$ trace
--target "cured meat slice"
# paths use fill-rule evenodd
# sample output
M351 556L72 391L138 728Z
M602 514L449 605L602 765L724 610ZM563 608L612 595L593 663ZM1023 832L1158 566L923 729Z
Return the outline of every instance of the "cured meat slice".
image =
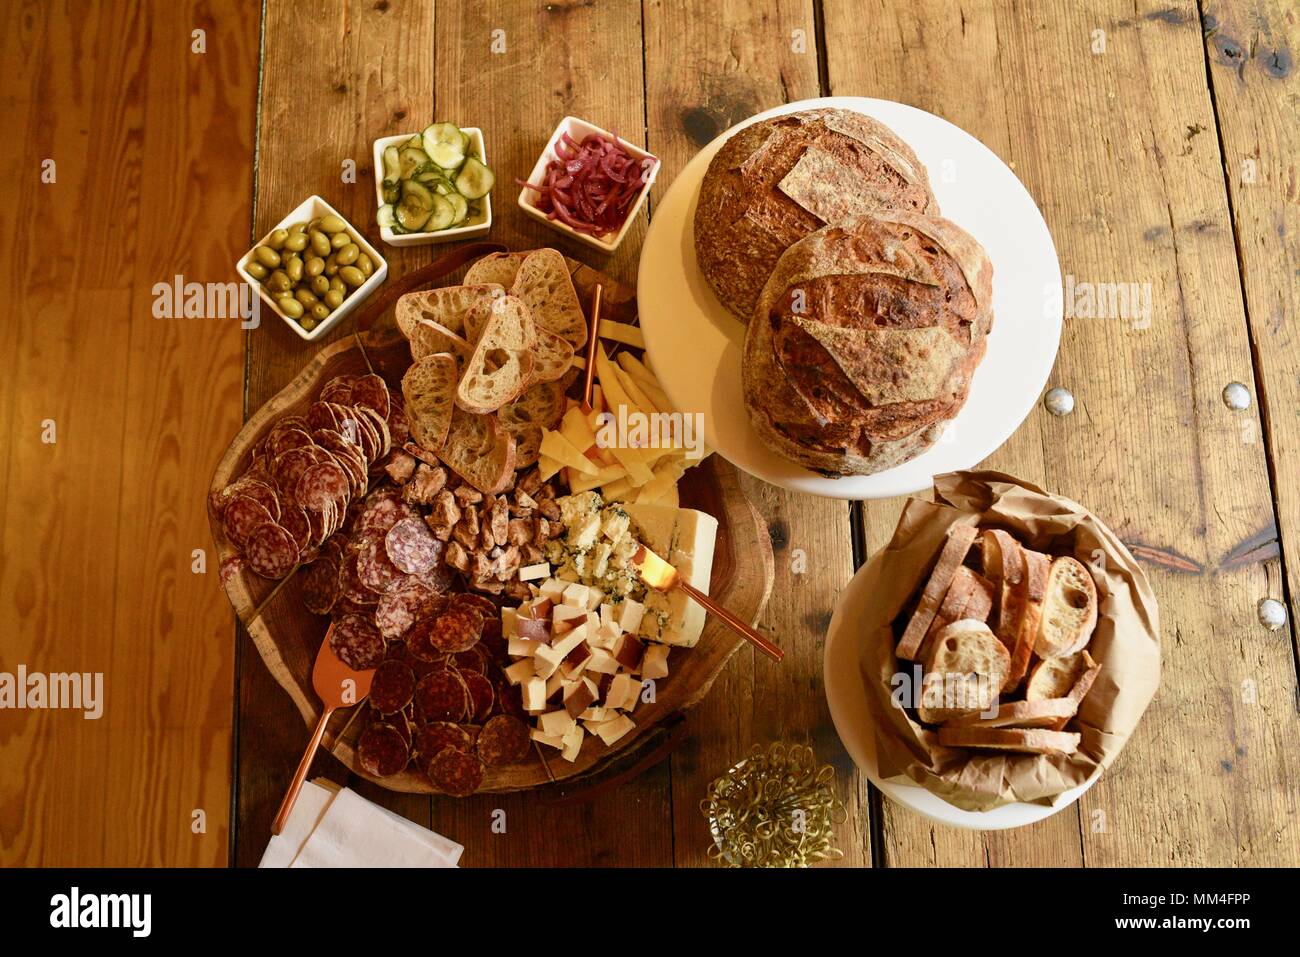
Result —
M377 539L369 541L356 555L358 575L362 583L379 594L387 592L403 580L403 574L392 562L387 555L382 541Z
M403 738L409 750L413 748L413 729L411 719L405 711L399 711L383 716L381 720L392 724ZM372 723L380 723L373 720Z
M441 557L442 543L435 539L424 521L418 518L405 518L390 527L385 539L385 550L393 565L405 573L413 575L424 574L431 570Z
M467 607L477 609L485 619L493 619L498 617L498 608L492 601L483 596L467 592L462 592L451 596L451 607Z
M313 614L328 615L339 599L339 566L337 560L331 557L324 557L304 568L301 574L301 592L304 605Z
M384 714L399 712L411 701L415 690L416 680L414 673L409 666L399 661L387 660L379 664L373 676L370 691L370 702L375 709Z
M465 684L470 697L471 707L471 720L478 722L484 722L489 718L495 705L495 691L492 683L483 675L475 671L460 671L460 677Z
M362 406L370 409L377 413L382 419L388 420L391 408L389 387L383 378L373 373L359 378L351 387L350 404L354 406Z
M397 397L389 395L392 405L387 422L389 428L391 444L395 448L402 448L410 439L409 421L402 405L397 401Z
M421 580L436 593L446 592L456 584L456 572L440 559L429 571L420 576ZM445 551L445 543L439 542L442 551Z
M280 525L289 531L300 551L307 549L313 542L310 523L306 512L299 506L290 502L282 505L281 514L277 520Z
M374 776L381 777L391 776L404 770L409 762L410 754L407 743L401 734L392 724L383 723L369 725L361 734L357 747L358 762L364 771Z
M341 500L346 503L350 495L350 485L348 477L341 466L332 460L324 463L316 464L302 473L297 484L295 492L296 501L305 508L323 511Z
M454 653L468 650L478 642L482 631L483 620L476 611L463 608L450 607L435 620L429 634L429 639L435 649L445 653Z
M473 747L474 739L467 731L455 723L444 721L436 721L415 730L413 741L413 746L417 755L428 759L436 755L443 749L448 747L467 752Z
M336 620L329 633L330 646L339 659L353 670L362 671L374 668L382 662L386 648L384 641L378 630L372 622L357 614L347 614Z
M273 479L281 494L287 498L297 501L296 493L297 485L303 473L316 464L315 448L303 446L289 450L276 457L272 466Z
M282 579L291 572L298 563L299 550L291 534L278 524L266 523L255 528L248 536L244 546L244 555L250 569L262 577L275 580Z
M467 671L477 673L481 675L486 675L488 662L480 643L463 652L453 654L452 659L459 670L463 673Z
M243 547L252 532L260 526L274 521L269 511L259 502L245 495L241 494L233 497L226 506L223 517L223 523L227 536L237 545Z
M375 532L384 536L398 522L411 516L409 508L401 499L398 491L392 488L385 488L368 496L357 522L356 534Z
M458 722L467 719L470 706L469 693L465 683L458 673L448 668L429 673L418 681L414 695L417 717L421 722L444 721Z
M521 761L527 757L530 749L530 734L528 726L521 720L511 715L501 714L488 720L483 726L477 740L477 752L486 766L496 767Z
M465 797L474 793L481 784L484 776L484 766L477 756L448 747L442 750L430 760L427 773L433 785L446 794L456 797Z
M503 675L496 680L497 702L498 707L502 714L510 715L522 720L527 718L527 713L523 707L521 690L518 686L512 685Z
M266 449L272 459L290 449L313 445L313 440L309 433L294 425L281 422L274 427L266 438Z
M331 378L320 390L320 401L347 404L351 403L351 391L353 383L357 381L358 377L349 373Z
M408 651L412 658L422 662L433 663L443 661L445 657L433 643L431 636L433 630L437 624L437 615L427 617L421 617L410 627L405 636Z
M356 554L347 554L340 568L340 587L342 596L360 606L373 606L377 604L380 595L361 581L358 572Z
M324 401L317 401L309 407L306 418L307 423L312 431L319 429L328 429L339 430L340 423L335 415L335 404Z
M384 638L393 639L402 637L422 614L422 609L433 594L426 585L417 578L409 577L401 581L381 597L375 615L375 622Z

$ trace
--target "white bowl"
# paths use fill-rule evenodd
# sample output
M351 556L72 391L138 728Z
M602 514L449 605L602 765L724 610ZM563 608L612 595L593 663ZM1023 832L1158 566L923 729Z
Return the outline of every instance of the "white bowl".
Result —
M388 269L386 261L358 230L319 195L311 195L266 234L238 261L236 268L243 279L257 290L260 297L302 340L315 341L323 336L371 294L386 278ZM310 331L305 330L298 322L282 313L264 286L246 270L247 265L253 258L253 251L259 246L265 244L273 231L329 215L337 216L344 221L347 233L375 265L374 271L361 286L353 290L330 316Z
M564 234L601 251L612 252L620 245L651 189L662 164L656 156L619 137L618 142L633 156L642 161L648 159L653 161L641 191L618 232L611 238L598 238L576 230L557 219L552 219L532 202L532 197L537 195L535 190L525 187L520 192L517 203L525 213ZM566 116L559 122L526 182L540 184L549 161L557 159L555 148L563 133L567 132L574 141L580 143L587 136L594 133L613 139L612 133L576 117Z
M477 223L438 231L407 233L398 233L387 227L380 227L382 239L390 245L401 247L431 244L480 237L488 234L492 223L491 190L484 198L484 219ZM383 196L383 151L389 146L402 144L418 134L412 133L383 137L374 141L373 150L374 174L377 209L385 204ZM481 129L472 127L459 127L463 132L468 133L481 161L489 165Z

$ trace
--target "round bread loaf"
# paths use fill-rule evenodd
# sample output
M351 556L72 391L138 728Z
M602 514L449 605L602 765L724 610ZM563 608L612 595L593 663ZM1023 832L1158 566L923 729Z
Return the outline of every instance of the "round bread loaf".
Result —
M694 219L695 250L700 269L722 303L746 323L750 320L758 295L781 254L795 242L823 226L881 208L897 208L938 214L925 169L908 145L884 125L864 115L847 110L823 109L784 115L750 125L733 135L712 159L703 180Z
M858 217L818 230L790 247L781 257L763 289L747 331L743 364L745 402L753 425L767 446L790 460L828 475L872 474L905 462L931 446L965 403L974 371L982 358L991 324L992 268L981 246L958 226L944 219L899 210Z

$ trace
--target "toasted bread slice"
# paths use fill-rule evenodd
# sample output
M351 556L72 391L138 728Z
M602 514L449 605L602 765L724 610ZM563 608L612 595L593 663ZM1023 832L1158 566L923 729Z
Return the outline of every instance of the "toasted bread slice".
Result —
M941 603L977 534L977 529L974 525L962 524L950 528L936 565L922 593L917 606L896 649L897 657L910 660L918 660L919 649L937 613Z
M441 353L452 353L462 362L467 360L473 353L473 344L460 335L431 319L418 319L408 335L412 360L417 361L429 355Z
M544 430L555 428L563 417L565 406L565 391L568 380L562 379L532 386L522 395L499 410L498 415L501 425L516 438L516 469L525 468L537 462Z
M1027 671L1036 638L1046 592L1046 587L1051 561L1049 556L1027 549L1022 549L1025 565L1025 574L1015 592L1021 614L1011 664L1003 689L1004 693L1012 691L1019 686Z
M574 352L573 346L563 338L537 325L535 329L536 341L534 349L534 362L531 382L535 384L550 382L559 379L572 367Z
M1086 649L1079 653L1082 658L1083 670L1070 690L1068 697L1075 702L1076 706L1081 706L1099 674L1102 666L1093 660ZM1054 730L1061 730L1069 719L1065 719L1052 726Z
M985 623L974 620L959 620L942 629L937 636L930 656L926 661L921 700L917 709L920 720L932 724L941 723L959 715L987 711L996 699L1010 664L1010 655Z
M1051 730L944 726L938 730L939 745L947 746L1043 754L1072 754L1077 750L1081 737L1078 733L1057 732Z
M1043 658L1073 655L1082 649L1090 639L1097 620L1098 600L1096 586L1091 574L1083 564L1070 556L1062 556L1052 562L1046 585L1046 593L1034 648L1036 654Z
M998 613L995 626L996 633L1010 651L1014 651L1016 633L1019 623L1020 611L1015 592L1024 575L1024 561L1021 545L1008 533L999 529L988 529L981 534L983 574L997 587L997 599Z
M493 412L519 396L530 384L534 360L535 334L528 308L521 300L512 296L504 296L491 301L490 315L461 377L456 394L456 404L465 411L481 414Z
M476 283L408 293L400 297L395 307L395 319L399 329L409 340L417 322L422 319L430 320L457 335L463 335L465 315L473 305L483 298L504 294L506 286L496 283ZM451 351L447 349L439 349L435 351Z
M977 714L957 716L947 724L951 727L971 727L992 728L1009 727L1058 729L1058 722L1062 728L1077 711L1078 703L1071 696L1033 701L1006 702L1000 705L995 716L987 718Z
M583 347L587 339L587 325L564 257L554 249L544 248L529 254L520 266L510 289L511 294L520 298L526 303L537 325L563 338L575 348Z
M496 283L508 290L513 284L519 269L523 262L535 249L511 253L491 253L477 260L469 269L464 278L464 284L485 284Z
M402 384L405 411L411 434L417 444L428 452L437 453L446 441L452 418L458 379L458 363L455 356L445 353L439 353L424 357L412 364L403 377Z
M438 458L466 482L484 494L494 494L508 488L514 477L516 453L514 437L503 428L495 415L478 415L454 406L449 433Z

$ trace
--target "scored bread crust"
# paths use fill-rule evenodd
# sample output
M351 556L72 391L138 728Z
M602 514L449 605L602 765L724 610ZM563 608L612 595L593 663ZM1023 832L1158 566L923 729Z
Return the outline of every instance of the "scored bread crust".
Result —
M1001 704L995 716L986 718L978 714L960 715L946 723L953 727L972 727L991 728L1008 727L1061 729L1077 711L1078 702L1070 697L1063 697L1033 701L1018 701Z
M410 339L417 323L422 319L429 319L458 336L464 336L464 318L469 309L482 298L505 294L505 286L495 283L467 283L462 285L443 287L404 294L398 300L394 308L394 315L397 326L404 336ZM448 351L445 347L430 351Z
M829 109L797 112L754 123L731 136L712 159L702 181L693 226L695 251L699 269L724 306L743 321L749 322L761 289L779 258L790 245L828 223L782 190L781 184L811 150L846 177L833 190L832 202L842 204L835 220L877 208L896 207L922 212L938 212L925 169L910 147L890 129L874 119L852 111ZM810 188L822 185L824 175L803 178Z
M511 287L525 258L536 250L490 253L476 261L465 274L464 284L496 283L506 289Z
M764 286L746 333L742 366L744 396L751 423L764 444L783 457L826 475L872 474L905 462L931 446L964 406L992 324L992 268L981 246L948 220L901 211L885 211L820 229L787 248Z
M580 348L587 342L587 325L564 255L548 247L532 252L522 260L509 292L524 301L537 325L563 338L575 348Z
M403 376L402 385L404 407L412 437L421 448L432 453L439 452L447 438L453 415L459 371L456 357L448 353L438 353L423 357L412 364Z

